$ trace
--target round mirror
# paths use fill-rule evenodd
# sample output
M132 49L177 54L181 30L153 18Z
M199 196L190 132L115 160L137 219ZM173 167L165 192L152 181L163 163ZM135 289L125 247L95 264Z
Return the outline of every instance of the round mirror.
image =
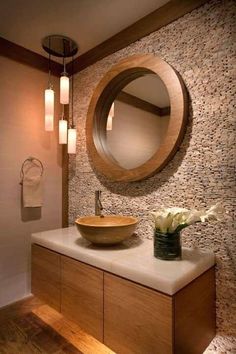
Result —
M101 173L114 181L136 181L147 177L162 169L175 154L183 136L187 115L187 96L183 83L173 68L161 59L150 55L137 55L126 59L113 67L103 78L94 92L89 108L86 127L87 139L87 148L95 168Z
M122 167L126 169L132 169L140 166L150 159L156 152L160 146L166 135L170 116L170 101L167 89L157 74L148 74L132 81L120 91L113 102L107 118L106 131L106 142L107 148L115 161Z

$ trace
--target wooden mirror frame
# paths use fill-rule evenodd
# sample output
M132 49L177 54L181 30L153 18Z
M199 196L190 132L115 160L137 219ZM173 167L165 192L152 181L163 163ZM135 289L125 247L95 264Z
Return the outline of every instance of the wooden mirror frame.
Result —
M145 55L134 55L123 60L111 68L99 83L95 90L90 103L87 116L86 127L86 133L87 149L95 169L112 181L126 182L142 180L162 170L173 157L177 150L183 138L185 130L187 118L187 93L183 82L176 71L170 65L160 58L149 54ZM118 93L129 83L137 78L152 73L159 75L166 87L169 95L171 108L170 119L167 131L166 136L154 155L147 161L143 164L135 168L129 169L125 169L118 164L107 148L106 143L106 121L112 103L115 99Z

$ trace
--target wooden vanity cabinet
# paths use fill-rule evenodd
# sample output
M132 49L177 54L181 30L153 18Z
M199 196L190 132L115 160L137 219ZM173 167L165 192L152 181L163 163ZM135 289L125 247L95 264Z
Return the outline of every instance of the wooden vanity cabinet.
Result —
M31 281L32 293L39 298L47 303L52 307L58 311L60 311L61 307L61 282L60 259L60 255L43 247L38 246L34 244L32 246L31 269Z
M212 267L185 287L173 295L173 313L174 335L174 354L201 354L206 348L214 337L216 329L215 297L215 267Z
M86 331L105 344L119 354L201 354L206 348L215 335L215 271L213 267L208 270L175 294L170 296L91 266L49 250L40 246L32 245L32 293L77 323Z
M118 354L201 354L206 348L215 335L215 273L213 267L204 273L178 292L172 296L166 295L117 276L106 273L104 275L104 343Z
M172 321L172 298L119 277L104 273L104 344L116 352L124 354L172 354L172 338L173 334Z
M76 322L86 331L102 342L103 340L103 271L102 271L83 263L61 255L61 310L62 314Z

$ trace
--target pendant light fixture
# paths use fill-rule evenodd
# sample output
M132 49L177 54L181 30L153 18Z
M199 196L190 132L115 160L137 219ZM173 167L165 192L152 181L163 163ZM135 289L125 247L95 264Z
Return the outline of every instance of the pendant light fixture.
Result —
M63 58L63 72L60 78L60 102L63 108L62 111L62 117L59 121L59 144L69 144L67 149L68 153L76 153L76 130L74 125L73 108L73 56L77 53L78 49L77 45L74 41L67 37L59 35L51 35L44 38L42 42L43 49L49 54L49 84L50 82L50 77L51 73L50 66L51 55L58 57ZM50 83L48 88L45 92L45 130L53 130L54 101L54 92ZM69 104L69 99L70 81L68 73L66 71L66 58L72 57L72 84L71 95L72 99L71 108L72 115L71 116L71 125L68 130L68 122L65 116L64 104L65 105Z
M76 130L72 125L71 128L68 129L68 141L67 148L68 146L67 150L68 154L75 154L76 152Z
M53 131L54 123L54 93L53 86L51 82L51 55L49 52L49 60L48 86L46 90L45 91L44 99L45 101L45 130L48 131ZM51 43L50 38L49 40L49 49L51 45Z
M64 69L62 75L61 73L60 82L60 103L66 105L64 104L69 104L69 79L68 75L66 71L65 53L65 50L66 42L64 38L63 41L63 47L64 51L63 62L63 67Z
M68 148L67 150L68 154L75 154L76 152L76 130L74 124L73 109L74 111L74 75L73 60L73 56L72 59L72 67L71 86L71 124L68 130Z
M67 144L67 131L68 123L66 119L65 120L64 111L64 107L63 105L63 110L62 117L59 121L59 144Z
M49 88L45 90L45 130L48 131L53 131L54 125L54 91L52 87L50 86Z

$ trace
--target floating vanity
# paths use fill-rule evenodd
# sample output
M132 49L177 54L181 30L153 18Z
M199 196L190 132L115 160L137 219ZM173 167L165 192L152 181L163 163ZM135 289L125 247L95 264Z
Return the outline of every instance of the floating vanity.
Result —
M215 274L214 268L215 260L213 252L194 250L183 248L183 259L179 261L162 261L153 257L153 245L151 240L141 240L135 237L119 245L107 248L94 246L80 236L75 226L67 228L32 234L32 293L40 298L72 320L76 322L89 333L118 353L161 354L177 353L182 354L201 354L213 338L215 334Z

